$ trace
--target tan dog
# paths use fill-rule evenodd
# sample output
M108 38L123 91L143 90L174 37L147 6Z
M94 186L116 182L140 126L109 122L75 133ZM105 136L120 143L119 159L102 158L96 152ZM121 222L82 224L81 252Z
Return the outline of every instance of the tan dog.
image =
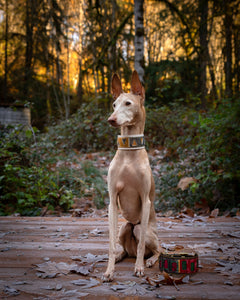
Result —
M122 260L126 255L136 257L135 271L134 272L136 276L144 276L144 257L149 257L146 263L146 267L151 267L158 260L159 252L159 247L157 235L156 220L154 207L155 187L147 153L144 146L144 141L145 111L144 104L145 92L142 86L136 71L132 73L131 88L131 93L123 93L120 78L115 73L112 79L112 93L115 100L113 104L114 110L113 114L109 117L108 121L112 126L121 128L121 136L118 136L118 150L110 165L108 175L108 187L110 200L109 209L109 258L107 270L103 276L103 281L112 281L115 266L115 262ZM123 252L117 255L116 250L118 218L118 206L123 216L128 222L121 227L119 235L119 242L123 248Z

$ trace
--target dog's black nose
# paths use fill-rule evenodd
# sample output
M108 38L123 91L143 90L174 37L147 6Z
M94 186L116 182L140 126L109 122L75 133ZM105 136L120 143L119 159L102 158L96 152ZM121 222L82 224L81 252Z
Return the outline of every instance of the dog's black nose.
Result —
M117 119L116 118L111 116L111 117L108 118L108 121L110 124L111 125L114 127L118 126L117 125Z

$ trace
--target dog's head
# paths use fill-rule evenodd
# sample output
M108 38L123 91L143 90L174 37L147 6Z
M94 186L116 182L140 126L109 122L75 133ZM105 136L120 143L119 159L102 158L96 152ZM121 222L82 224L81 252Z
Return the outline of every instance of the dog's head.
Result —
M134 126L140 119L145 121L145 110L144 108L145 92L144 88L141 83L137 72L135 70L132 75L131 84L131 92L127 93L123 92L121 82L117 74L114 74L112 80L112 93L114 100L113 107L114 111L110 117L109 117L108 121L111 125L115 127Z

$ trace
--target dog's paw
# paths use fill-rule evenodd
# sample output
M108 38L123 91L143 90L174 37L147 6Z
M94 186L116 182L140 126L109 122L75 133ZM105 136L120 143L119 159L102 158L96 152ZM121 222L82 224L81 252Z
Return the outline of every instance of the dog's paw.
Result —
M113 281L113 273L109 273L107 272L103 274L102 278L102 282L109 282Z
M144 267L140 267L136 266L135 269L135 273L134 271L135 276L139 277L143 277L145 275L144 272Z
M146 263L146 267L150 268L151 267L155 264L158 259L157 257L149 257L151 258L147 259Z

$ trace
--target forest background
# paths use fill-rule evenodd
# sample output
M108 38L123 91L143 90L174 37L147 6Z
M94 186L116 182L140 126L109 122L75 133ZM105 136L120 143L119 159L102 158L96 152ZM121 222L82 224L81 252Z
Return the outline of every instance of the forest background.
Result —
M240 5L238 0L175 0L144 0L70 0L0 0L0 105L25 106L31 108L32 126L28 128L19 127L1 128L0 169L0 214L14 213L37 215L52 209L69 210L80 201L89 201L99 208L107 205L106 168L99 167L99 161L109 162L114 152L116 132L109 127L106 121L111 109L112 99L110 94L112 73L117 72L123 80L123 89L128 90L133 68L137 70L145 86L146 94L147 121L145 132L156 184L156 210L178 210L186 207L214 209L239 211L240 161L239 156L240 134L240 103L239 99L240 75Z

